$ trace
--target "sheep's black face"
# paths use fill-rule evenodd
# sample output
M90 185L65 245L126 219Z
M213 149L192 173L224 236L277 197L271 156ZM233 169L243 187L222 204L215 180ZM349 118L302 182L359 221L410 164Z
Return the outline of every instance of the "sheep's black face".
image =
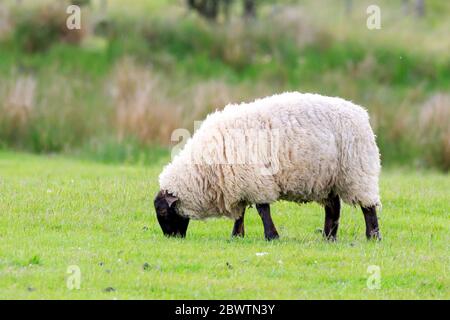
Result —
M178 198L164 191L160 191L157 195L154 201L154 204L158 221L163 231L164 235L171 237L185 237L189 222L189 218L182 217L177 211L176 204Z

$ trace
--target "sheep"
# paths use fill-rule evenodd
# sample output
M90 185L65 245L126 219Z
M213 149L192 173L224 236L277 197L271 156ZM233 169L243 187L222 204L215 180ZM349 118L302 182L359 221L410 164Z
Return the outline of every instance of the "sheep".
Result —
M336 240L340 214L340 202L361 207L365 219L367 239L381 239L376 210L381 207L378 182L381 167L379 153L366 109L340 98L308 93L288 92L256 100L252 103L230 104L222 110L210 114L172 162L165 166L159 177L160 190L155 198L154 203L158 221L165 235L185 237L190 219L204 219L212 217L227 217L235 220L232 236L244 236L244 215L246 207L255 204L264 226L264 235L267 240L276 240L279 236L271 217L270 204L280 200L302 203L314 201L325 207L325 218L323 236L329 240Z

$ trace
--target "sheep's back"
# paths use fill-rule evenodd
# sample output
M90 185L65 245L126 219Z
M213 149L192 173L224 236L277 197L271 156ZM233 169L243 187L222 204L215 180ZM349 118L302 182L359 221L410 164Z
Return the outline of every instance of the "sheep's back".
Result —
M299 202L315 201L322 202L328 197L329 193L339 186L346 202L355 202L345 195L354 192L355 179L365 180L367 175L371 179L379 174L379 157L373 134L369 124L367 112L361 107L342 99L309 94L288 93L263 99L247 105L234 105L225 110L225 116L220 123L219 135L230 136L230 130L243 129L250 132L247 143L232 142L233 150L228 149L230 145L225 147L225 154L248 154L250 149L258 149L254 140L256 130L261 130L263 137L271 136L268 143L263 139L262 148L268 144L272 147L267 154L258 154L258 163L238 164L225 168L229 177L229 188L237 198L244 199L251 203L270 202L275 201L279 198Z
M184 161L190 156L190 162L194 158L196 172L194 180L191 173L182 173L173 184L188 185L190 189L197 189L196 196L187 197L183 203L193 211L202 211L195 197L207 198L201 200L203 211L196 216L224 215L234 218L240 215L245 204L254 203L269 203L282 199L300 202L314 201L323 202L331 191L339 189L344 195L344 201L355 201L349 197L356 185L351 173L363 176L365 170L370 175L377 176L379 165L378 151L368 120L367 112L362 108L342 99L311 94L285 93L254 101L248 104L230 105L223 110L209 115L175 162ZM261 147L258 133L266 137L262 149L270 145L269 151L261 154L257 149ZM379 191L372 188L367 194L373 194L365 198L375 199L374 193ZM197 188L191 184L200 179L202 188ZM367 158L361 157L362 152L371 160L366 165ZM351 168L356 166L358 170L351 172ZM165 175L175 175L174 171Z

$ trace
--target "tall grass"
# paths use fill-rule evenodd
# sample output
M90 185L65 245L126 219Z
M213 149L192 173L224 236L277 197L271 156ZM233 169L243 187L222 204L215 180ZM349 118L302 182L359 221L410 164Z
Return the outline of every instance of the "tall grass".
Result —
M117 134L119 141L130 135L134 136L144 143L149 143L154 142L164 144L173 131L181 125L180 114L180 108L169 99L167 97L167 92L166 87L161 84L161 80L152 72L151 68L147 68L134 64L130 58L126 58L119 62L115 69L113 76L113 82L111 86L111 91L114 103Z
M193 130L195 121L231 102L250 101L254 98L290 90L307 91L346 98L368 108L381 151L384 165L395 163L432 166L448 170L449 138L447 122L448 91L450 87L450 61L442 55L436 58L436 48L412 50L401 40L397 45L379 40L392 38L386 32L375 35L347 28L361 25L362 18L354 12L344 24L341 13L329 18L338 23L335 30L314 10L315 5L307 1L300 6L265 6L257 20L231 19L226 23L209 24L194 15L187 15L185 11L160 11L171 16L146 15L135 13L118 17L117 12L109 11L103 22L105 29L92 26L69 42L61 25L63 15L57 6L14 9L11 35L0 42L0 145L42 152L72 152L83 150L101 159L107 158L128 161L151 158L145 150L156 145L170 146L171 132L178 127ZM435 33L418 34L417 39L440 42L439 32ZM391 30L392 19L388 18L386 28ZM422 24L423 30L435 30L430 26ZM414 37L414 29L407 36ZM48 12L41 8L53 8Z
M26 10L13 10L14 32L13 34L14 40L23 50L30 52L34 52L46 50L55 42L64 42L74 44L79 44L86 35L89 30L87 18L86 14L82 15L82 28L78 29L69 30L66 25L67 14L66 9L70 2L65 0L46 3L41 6L30 8Z
M3 90L2 95L4 102L0 107L0 112L2 115L0 124L1 132L5 140L17 142L24 140L28 133L34 115L36 88L36 81L33 77L28 75L29 76L22 76L12 81L2 83Z
M423 106L420 115L420 141L424 149L424 155L429 164L441 168L446 171L450 171L450 95L446 94L438 93L429 98Z

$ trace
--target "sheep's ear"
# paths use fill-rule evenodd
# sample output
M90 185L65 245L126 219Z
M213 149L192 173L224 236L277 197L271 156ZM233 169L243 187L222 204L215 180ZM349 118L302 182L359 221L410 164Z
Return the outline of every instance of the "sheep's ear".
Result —
M173 206L172 205L178 200L178 197L177 197L169 194L165 196L165 199L169 207L169 208Z

